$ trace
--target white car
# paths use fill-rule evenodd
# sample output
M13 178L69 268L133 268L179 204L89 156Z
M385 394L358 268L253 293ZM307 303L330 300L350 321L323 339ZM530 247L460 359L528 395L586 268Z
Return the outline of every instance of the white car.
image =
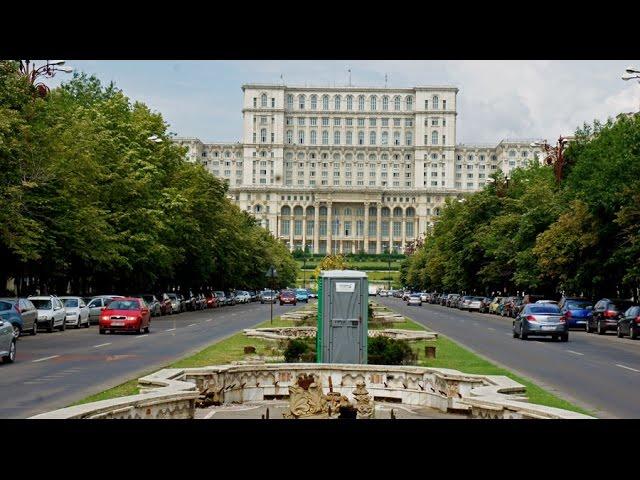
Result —
M385 290L381 290L378 292L378 296L383 297L384 297L388 296L388 292Z
M407 301L407 305L409 306L413 305L422 306L421 295L419 294L411 294L410 296L409 294Z
M240 291L236 293L235 298L236 302L239 303L248 303L251 301L251 297L249 293L245 291Z
M420 292L420 298L422 302L427 302L427 293L425 292Z
M90 310L81 297L67 296L58 297L62 302L66 311L66 324L75 326L75 328L79 328L84 325L88 329L90 325L89 315L90 317Z
M49 332L53 332L54 328L58 328L62 331L64 331L66 327L66 311L61 301L56 296L50 295L52 296L31 296L27 298L34 304L38 312L38 326L45 328Z

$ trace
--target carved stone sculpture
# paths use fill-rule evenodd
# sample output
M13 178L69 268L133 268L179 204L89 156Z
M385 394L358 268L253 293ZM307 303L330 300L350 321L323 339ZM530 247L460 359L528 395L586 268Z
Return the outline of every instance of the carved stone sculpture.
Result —
M357 418L374 418L374 405L373 400L371 396L367 390L364 382L361 381L356 383L356 387L352 392L355 400L357 411L358 411Z
M282 414L286 418L297 418L324 415L328 412L328 404L322 392L321 382L312 375L299 375L295 384L289 386L289 411Z

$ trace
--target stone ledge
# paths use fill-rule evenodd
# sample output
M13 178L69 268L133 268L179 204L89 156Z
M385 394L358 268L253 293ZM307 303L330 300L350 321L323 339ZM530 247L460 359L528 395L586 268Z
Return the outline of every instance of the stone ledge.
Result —
M311 338L316 336L317 331L317 327L307 326L300 326L298 327L272 327L245 329L243 331L246 336L271 340L285 340L297 338ZM405 340L436 340L438 335L436 332L420 330L388 329L382 330L368 330L368 336L372 338L379 336Z
M451 369L409 366L360 365L340 364L272 364L260 363L248 365L218 365L197 368L165 369L139 379L140 385L146 387L146 393L60 409L31 417L35 419L70 418L194 418L195 400L204 388L212 388L219 392L222 403L253 401L276 397L288 397L288 389L301 373L319 375L324 386L331 377L334 390L348 397L357 381L364 381L373 398L399 400L406 405L428 406L446 412L450 410L467 410L473 418L548 418L587 419L592 417L569 411L530 403L521 395L525 390L524 386L504 376L467 374Z

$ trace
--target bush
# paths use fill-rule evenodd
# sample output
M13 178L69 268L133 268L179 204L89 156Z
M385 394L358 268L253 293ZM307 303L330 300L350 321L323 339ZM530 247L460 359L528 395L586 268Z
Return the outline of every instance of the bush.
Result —
M403 365L408 364L414 359L414 355L407 341L384 337L375 337L368 340L368 363L382 365Z
M303 361L308 362L310 358L314 358L315 354L311 345L310 342L300 339L293 339L288 341L287 346L284 351L285 362L290 363L297 363Z

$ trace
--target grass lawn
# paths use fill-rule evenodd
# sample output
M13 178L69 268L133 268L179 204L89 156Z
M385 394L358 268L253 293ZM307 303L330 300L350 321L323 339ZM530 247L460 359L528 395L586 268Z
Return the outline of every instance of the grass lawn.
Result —
M499 367L460 346L460 345L440 334L438 339L434 341L423 340L411 343L412 347L418 354L418 365L423 366L455 369L465 373L477 374L504 375L526 386L526 395L532 403L565 409L589 415L593 414L544 390L529 380L518 376L505 369ZM278 342L246 337L242 331L209 346L192 356L180 360L166 367L171 368L186 368L229 363L234 360L239 360L246 356L243 350L245 346L255 346L257 355L271 356L277 353L273 350ZM75 405L139 393L136 378L111 389L86 398L74 404ZM371 329L390 328L417 330L427 330L423 326L407 318L405 322L386 325L370 325ZM427 345L436 347L436 359L427 359L424 352ZM276 317L272 326L292 326L294 322ZM268 320L258 325L258 327L270 327Z

